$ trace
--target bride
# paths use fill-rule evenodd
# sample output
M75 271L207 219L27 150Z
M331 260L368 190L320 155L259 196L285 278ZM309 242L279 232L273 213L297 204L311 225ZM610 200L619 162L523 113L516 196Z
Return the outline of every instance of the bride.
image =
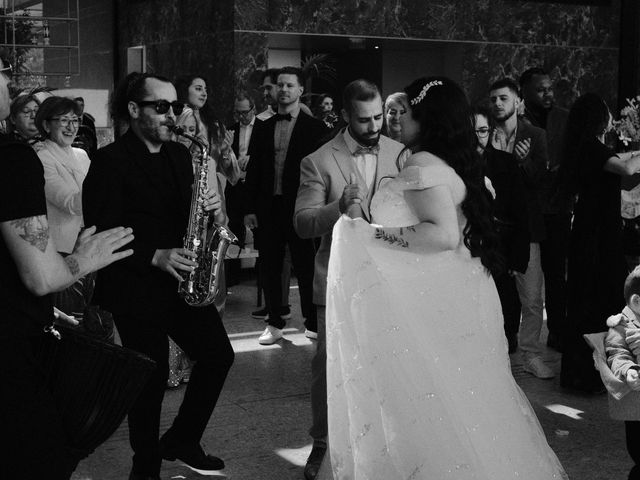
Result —
M414 152L397 177L382 185L372 202L373 225L343 216L334 228L327 289L327 375L331 474L325 464L321 475L339 480L416 479L544 480L568 477L548 444L530 404L511 376L499 299L490 272L502 268L490 219L490 198L481 175L471 112L463 90L446 77L421 78L405 89L411 104L402 133Z

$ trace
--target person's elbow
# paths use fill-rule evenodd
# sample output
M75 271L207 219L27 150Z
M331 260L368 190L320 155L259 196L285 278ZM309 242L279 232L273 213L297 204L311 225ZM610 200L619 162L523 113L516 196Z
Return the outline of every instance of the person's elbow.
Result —
M21 275L22 282L28 291L32 294L38 297L41 297L56 291L55 285L48 280L46 276L34 271L29 271Z
M454 250L459 246L460 238L460 231L456 228L440 228L438 237L438 243L440 247L443 251Z

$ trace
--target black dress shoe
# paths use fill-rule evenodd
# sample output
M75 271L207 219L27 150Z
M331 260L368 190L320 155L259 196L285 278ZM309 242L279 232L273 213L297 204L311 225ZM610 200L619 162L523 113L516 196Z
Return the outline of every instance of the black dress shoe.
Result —
M326 447L322 447L314 446L311 451L304 469L304 476L305 480L314 480L318 474L324 457L326 452Z
M171 445L161 439L160 444L160 454L163 459L171 461L179 460L192 470L202 475L212 475L225 468L224 461L217 457L207 454L200 445L180 445L182 446Z

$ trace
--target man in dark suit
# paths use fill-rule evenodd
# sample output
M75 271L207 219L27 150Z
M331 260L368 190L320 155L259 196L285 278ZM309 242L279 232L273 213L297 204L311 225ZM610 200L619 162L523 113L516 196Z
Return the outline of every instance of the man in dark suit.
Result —
M96 282L95 301L112 313L124 346L148 355L157 363L157 368L129 414L130 441L134 454L130 480L158 479L162 459L180 460L200 473L211 473L225 467L222 460L205 453L200 445L201 437L218 399L234 355L224 327L214 305L198 308L188 306L177 294L177 282L196 265L193 253L181 247L188 222L193 177L190 154L183 145L171 141L171 128L184 105L177 102L176 89L166 78L135 73L128 76L115 97L115 111L125 115L130 128L123 136L95 154L83 188L83 210L87 224L95 224L99 230L122 224L135 228L134 254L123 262L104 270ZM196 362L181 407L170 429L158 441L161 406L168 374L168 334ZM221 201L212 189L203 194L203 209L221 220Z
M540 242L544 240L545 231L540 199L542 182L547 172L548 160L545 131L518 119L517 112L521 105L518 86L512 79L504 78L491 84L489 97L492 117L496 125L491 135L491 148L514 154L523 174L529 219L530 249L529 261L525 273L516 273L516 282L522 307L522 317L519 336L519 342L523 355L523 367L525 371L543 379L553 378L554 373L542 360L542 347L539 340L543 322L543 276L541 264Z
M258 341L266 346L281 339L285 321L281 316L281 299L282 295L281 278L283 257L286 245L290 249L293 267L298 281L302 312L309 330L316 331L316 312L313 300L314 245L312 239L301 239L296 233L293 226L293 216L300 175L300 163L303 157L314 151L319 145L319 141L327 132L325 125L320 121L300 111L300 98L305 88L301 70L294 67L284 67L278 74L277 83L278 113L267 120L255 125L249 151L250 159L246 180L248 198L245 223L249 228L260 227L261 241L260 259L266 263L268 277L265 292L270 310L265 330Z
M567 270L567 260L573 208L573 197L559 188L558 173L562 158L563 140L568 111L555 105L553 85L549 76L543 68L535 67L524 71L519 80L525 105L523 118L534 126L544 129L546 133L549 162L548 172L543 182L542 208L545 225L545 239L541 244L541 257L545 283L545 304L549 334L546 344L556 349L562 349L560 341L561 333L566 321L567 286L566 282Z

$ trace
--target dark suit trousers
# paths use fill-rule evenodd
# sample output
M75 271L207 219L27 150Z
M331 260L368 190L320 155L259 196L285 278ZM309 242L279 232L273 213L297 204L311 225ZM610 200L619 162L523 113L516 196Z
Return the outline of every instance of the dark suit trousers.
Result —
M516 285L516 281L514 277L505 272L499 275L494 276L494 279L501 303L504 321L504 326L505 334L509 342L510 346L517 344L517 339L521 315L521 304Z
M541 251L541 260L545 283L545 307L547 314L547 325L550 333L560 336L566 320L567 296L567 260L571 227L571 214L548 214L544 216L546 235L546 239L540 243Z
M302 315L314 327L316 323L316 310L313 301L313 282L315 249L312 239L301 239L294 230L292 216L287 214L288 209L284 209L284 202L281 196L274 196L270 215L258 218L261 232L260 247L261 262L265 262L267 278L266 277L265 293L268 298L269 312L268 324L280 329L285 326L285 321L280 317L282 297L282 284L281 280L285 246L289 246L293 268L298 281L298 287L300 296Z
M215 307L190 307L176 296L162 311L163 318L149 313L138 315L113 315L124 346L147 355L157 363L157 367L129 414L130 443L134 452L133 471L151 476L159 474L161 463L158 447L160 414L168 373L168 334L186 353L195 363L181 406L170 430L173 443L198 445L215 406L234 358L234 354L225 329Z

